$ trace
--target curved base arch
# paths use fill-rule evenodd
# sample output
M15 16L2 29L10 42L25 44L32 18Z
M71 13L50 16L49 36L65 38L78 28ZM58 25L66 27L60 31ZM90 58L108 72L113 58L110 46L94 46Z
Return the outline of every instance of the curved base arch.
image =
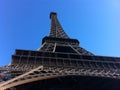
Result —
M57 77L49 79L47 79L36 81L21 85L15 87L16 89L17 90L120 90L120 80L107 78L98 77L82 76L64 76L60 77Z

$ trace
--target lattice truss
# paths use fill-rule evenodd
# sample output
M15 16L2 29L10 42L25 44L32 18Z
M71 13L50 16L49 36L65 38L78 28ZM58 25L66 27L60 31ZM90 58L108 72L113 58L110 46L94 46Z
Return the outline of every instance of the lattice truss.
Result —
M70 53L69 54L65 53L58 53L52 52L54 53L48 52L33 51L17 50L15 55L13 55L13 59L12 63L8 68L9 71L11 71L11 77L13 76L14 78L0 85L0 90L14 87L15 86L31 82L39 80L47 79L52 78L62 77L67 76L77 75L78 76L87 76L104 77L116 79L120 79L120 63L119 65L120 59L118 58L109 57L95 56L81 55ZM20 64L21 63L23 64Z
M44 37L42 41L42 45L37 51L25 50L16 50L15 54L13 55L12 56L12 60L11 64L0 68L0 75L5 78L5 83L4 80L0 84L0 90L4 90L10 88L12 89L14 87L23 84L36 81L38 80L42 80L46 79L53 78L68 76L76 75L77 76L87 76L102 77L116 79L120 79L120 58L116 57L115 57L96 56L90 52L79 46L79 41L75 39L70 39L64 31L61 26L57 18L57 17L56 13L51 13L50 17L52 22L51 23L51 29L50 34L48 37ZM6 78L7 76L7 80Z
M79 47L79 41L78 41L74 39L74 40L69 38L68 36L64 31L57 18L57 14L52 12L50 15L51 23L51 27L50 31L49 40L45 40L41 48L40 48L37 50L44 51L48 51L55 52L57 46L63 46L72 48L73 50L74 51L79 54L82 55L82 54L85 55L94 55L83 48L81 47ZM53 39L50 38L51 36L52 38ZM57 40L54 39L57 38Z
M55 52L56 51L56 47L62 46L66 48L67 47L72 49L73 51L74 52L80 55L95 55L90 52L81 47L80 47L77 45L73 45L69 43L62 42L62 44L60 43L55 43L45 42L42 47L37 50L42 51ZM67 52L70 53L72 52Z
M64 38L70 38L68 36L64 31L57 18L57 14L55 13L51 13L50 17L51 21L51 27L50 31L51 29L49 37L50 36L51 37Z
M73 67L75 68L66 67L68 68L62 67L47 67L39 66L39 67L32 70L26 73L15 78L4 83L0 85L0 90L3 90L14 87L15 86L17 86L23 84L32 82L40 80L55 78L57 78L67 76L90 76L95 77L93 76L98 77L106 77L111 78L120 79L120 75L119 72L120 70L109 70L101 69L97 69L87 68L89 69L81 68L76 67L78 68Z

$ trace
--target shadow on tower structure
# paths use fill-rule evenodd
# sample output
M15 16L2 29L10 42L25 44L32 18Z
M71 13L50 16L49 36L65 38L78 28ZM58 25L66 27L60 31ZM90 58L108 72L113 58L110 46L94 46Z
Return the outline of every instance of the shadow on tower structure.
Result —
M0 74L2 78L4 78L5 79L1 81L0 86L0 90L120 90L120 59L119 57L115 57L99 56L95 55L90 52L79 46L79 41L76 39L71 39L64 31L57 18L57 14L55 12L51 12L50 14L51 24L50 34L42 39L42 45L39 49L35 51L29 50L16 50L14 55L12 55L12 61L10 65L6 66L0 68Z

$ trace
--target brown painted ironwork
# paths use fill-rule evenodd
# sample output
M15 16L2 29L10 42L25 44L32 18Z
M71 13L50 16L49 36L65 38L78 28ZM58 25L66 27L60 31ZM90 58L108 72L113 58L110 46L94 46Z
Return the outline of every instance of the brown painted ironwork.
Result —
M118 57L117 57L97 56L86 50L80 46L79 47L79 42L77 39L73 39L69 38L67 34L64 31L59 22L57 18L57 14L53 12L50 14L51 24L50 35L43 38L42 42L42 46L37 50L36 51L28 50L23 50L17 49L14 55L12 55L12 61L10 65L0 68L0 70L5 70L9 71L9 75L11 76L10 80L7 81L0 84L0 90L22 90L18 88L24 87L21 85L37 82L41 82L45 80L56 79L62 82L63 84L62 79L64 81L63 77L70 78L66 80L68 80L69 82L71 76L72 80L76 82L79 81L78 85L74 86L74 89L71 90L75 90L75 86L78 90L79 83L81 83L79 79L77 80L78 77L83 77L85 78L90 77L91 81L87 80L83 82L87 82L80 87L84 89L80 89L81 90L90 90L92 89L85 89L83 88L84 86L88 82L88 83L92 82L91 76L100 79L98 78L103 79L104 83L106 79L106 78L110 80L114 80L115 82L120 82L120 58ZM100 82L94 82L99 84L95 84L97 88L98 87ZM52 89L55 90L65 90L63 89ZM116 90L120 89L119 85ZM45 88L43 84L41 88ZM93 82L95 80L94 78L93 77ZM50 89L44 89L47 90L52 90ZM28 89L23 89L26 90L30 90ZM98 89L94 89L92 90L97 90ZM63 86L66 85L64 83ZM93 84L88 85L89 86ZM59 88L59 87L60 86L56 87ZM102 88L102 87L103 86L99 87ZM71 89L66 89L69 90Z

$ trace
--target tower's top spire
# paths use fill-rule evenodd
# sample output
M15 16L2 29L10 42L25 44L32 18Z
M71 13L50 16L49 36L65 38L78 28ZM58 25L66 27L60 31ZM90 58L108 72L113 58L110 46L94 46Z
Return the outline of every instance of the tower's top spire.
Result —
M57 13L55 12L51 12L50 15L50 20L52 15L57 15Z
M63 38L70 38L68 36L64 31L57 18L57 13L53 12L50 13L51 24L50 35L49 34L50 37Z

